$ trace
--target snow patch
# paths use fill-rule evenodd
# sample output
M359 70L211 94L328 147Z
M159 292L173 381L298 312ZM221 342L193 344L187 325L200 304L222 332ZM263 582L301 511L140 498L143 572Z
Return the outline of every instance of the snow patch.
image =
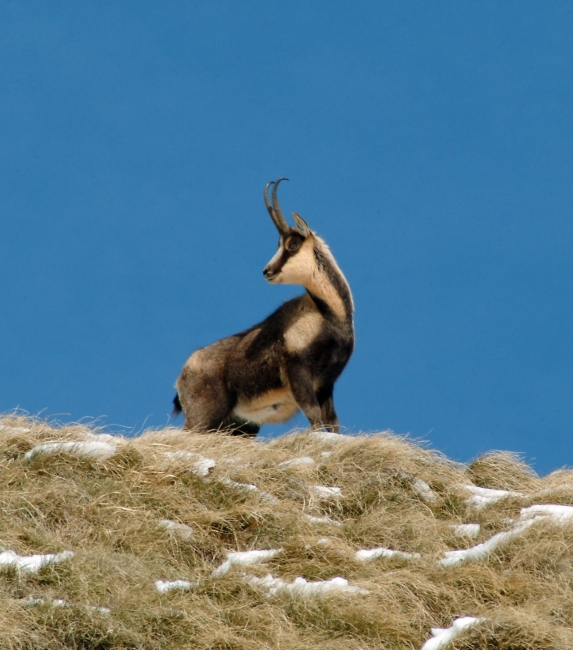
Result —
M261 498L269 503L274 504L278 504L279 502L277 498L273 495L268 492L264 491L259 491Z
M473 538L479 536L480 530L480 524L468 524L450 525L455 534L461 536Z
M31 459L40 454L47 455L64 452L78 457L102 460L110 459L117 451L117 446L103 441L76 441L74 442L56 442L41 444L34 447L24 455L24 459Z
M219 482L226 486L231 488L249 491L258 491L257 485L252 484L240 483L226 477L219 478Z
M31 606L42 605L47 602L42 598L36 598L31 596L21 601L23 605ZM53 599L50 605L54 607L68 607L71 605L63 599Z
M410 553L388 549L388 548L381 547L379 548L358 550L355 555L357 560L366 562L381 557L389 558L416 559L422 556L418 553Z
M30 606L37 606L46 604L46 601L42 598L37 598L30 595L27 599L23 599L20 601L23 605ZM108 608L99 606L86 606L86 609L103 614L110 615L112 611ZM63 606L65 607L70 606L70 603L62 599L54 599L50 604L55 607Z
M192 460L196 455L186 450L179 450L175 451L171 451L163 452L165 456L172 460L176 461L187 462Z
M264 563L284 550L280 547L279 549L259 550L255 550L239 552L228 552L226 561L214 570L212 576L215 577L222 575L228 572L232 566L240 565L245 566Z
M345 578L337 577L327 581L322 581L308 582L303 577L298 577L291 583L287 583L279 578L275 578L268 574L265 578L251 577L248 582L255 587L266 590L270 596L280 593L286 593L296 596L327 596L334 593L368 594L368 590L357 586L351 586Z
M431 628L432 637L422 646L421 650L439 650L446 647L450 642L460 635L463 631L486 619L466 616L454 620L453 625L449 628Z
M200 477L208 476L210 472L217 464L215 460L210 458L204 457L198 454L185 450L178 450L174 452L164 452L165 456L176 462L191 463L190 471Z
M190 526L177 522L166 519L159 520L159 526L168 531L175 533L180 537L184 539L190 539L193 535L193 530Z
M516 492L504 490L499 490L480 487L468 484L461 486L470 492L471 496L466 501L480 510L487 506L496 503L502 499L510 497L519 498L524 498L523 494Z
M226 477L219 478L219 482L226 486L231 488L255 492L258 492L263 499L272 504L278 504L278 499L271 494L265 491L261 491L256 485L237 482L233 480Z
M318 517L307 514L304 514L304 516L309 522L319 524L328 524L332 525L341 526L341 522L336 521L326 516L322 517Z
M315 485L314 486L310 486L310 490L318 497L322 499L329 499L336 498L341 496L341 487L329 487L325 486Z
M346 436L338 433L326 431L316 431L312 433L313 437L320 440L334 442L339 442L346 438Z
M16 553L8 550L0 553L0 566L13 566L22 571L30 573L37 572L46 565L53 563L58 563L72 558L75 554L71 551L67 551L57 554L39 554L28 556L20 556Z
M534 505L521 509L520 514L520 519L525 521L534 520L541 521L550 519L559 524L563 524L573 520L573 506L548 504L542 505Z
M435 502L438 498L438 496L431 488L426 482L419 478L417 478L413 481L412 486L415 492L424 500L428 502Z
M234 458L221 458L219 462L231 466L247 467L251 464L249 462L245 462L243 457L239 456Z
M500 544L504 543L517 536L535 521L531 520L528 522L524 522L516 526L512 529L508 531L499 533L493 536L488 540L476 546L463 550L448 551L444 553L444 558L438 562L443 566L454 566L468 560L479 560L487 558Z
M308 456L303 457L299 457L284 461L279 463L278 467L285 468L296 466L306 465L310 466L315 464L314 459Z
M184 580L180 580L168 581L157 580L155 583L156 590L162 593L166 593L170 591L187 591L198 585L200 583L192 583L188 581Z
M445 551L444 558L438 562L443 566L454 566L468 560L478 560L487 558L497 547L519 535L536 522L543 521L550 521L557 524L565 524L573 521L573 506L555 505L535 505L521 509L519 518L510 530L496 534L487 541L465 550Z
M203 477L207 476L210 472L216 465L216 460L204 457L200 457L199 459L192 464L191 471L198 476Z

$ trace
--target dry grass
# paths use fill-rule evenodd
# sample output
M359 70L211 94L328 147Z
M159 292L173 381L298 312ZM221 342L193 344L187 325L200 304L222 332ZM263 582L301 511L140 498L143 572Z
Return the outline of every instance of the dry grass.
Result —
M0 568L0 648L36 649L162 648L352 650L370 648L419 649L430 636L430 627L449 627L457 616L474 616L486 619L460 636L448 647L459 649L569 649L573 647L573 524L536 523L483 559L446 568L438 563L446 550L468 548L510 528L522 508L536 503L573 505L573 471L560 471L540 479L515 455L493 452L464 467L388 433L329 441L305 432L264 443L215 435L193 435L176 430L150 431L136 439L115 438L118 453L105 460L79 458L68 451L24 457L35 446L46 442L92 440L95 433L82 426L54 428L43 422L8 416L0 419L0 545L23 556L72 550L73 559L46 566L36 573L27 573L12 566ZM311 582L341 576L369 594L341 593L322 597L280 593L271 596L249 582L249 577L269 574L289 582L300 576ZM211 572L226 559L226 552L283 548L282 552L263 565L239 566L216 578ZM463 483L521 493L480 509L470 504ZM415 554L413 558L396 557L360 562L356 550L383 547ZM177 451L188 451L217 461L206 478L196 475L192 460ZM200 583L187 591L157 592L154 582L159 579ZM451 526L475 522L481 526L478 538L463 538ZM324 500L312 490L315 485L340 487L342 496ZM190 536L160 526L165 519L192 527ZM313 457L314 464L280 465L296 457ZM307 515L332 519L332 524L308 520ZM239 487L231 481L258 486L256 491ZM420 486L420 479L432 488L429 497ZM30 605L28 598L43 599L43 603Z

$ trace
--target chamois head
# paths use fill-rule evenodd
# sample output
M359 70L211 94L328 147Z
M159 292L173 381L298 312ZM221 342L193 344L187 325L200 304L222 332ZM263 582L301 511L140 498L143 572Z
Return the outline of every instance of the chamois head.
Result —
M264 198L267 209L279 233L280 237L277 252L263 270L264 278L271 283L298 284L305 285L316 269L316 261L314 253L314 245L315 237L302 217L293 211L295 227L291 228L286 221L280 208L277 197L277 191L279 183L287 178L281 178L267 183L264 192ZM269 199L268 193L271 185L273 186L272 195L272 205Z

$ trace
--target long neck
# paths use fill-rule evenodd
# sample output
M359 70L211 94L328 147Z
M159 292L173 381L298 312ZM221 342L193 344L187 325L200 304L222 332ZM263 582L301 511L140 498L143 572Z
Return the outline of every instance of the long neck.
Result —
M314 254L317 262L316 269L304 286L313 298L317 299L325 304L335 317L341 321L352 324L354 307L351 291L347 281L337 264L328 247L321 239L315 236Z

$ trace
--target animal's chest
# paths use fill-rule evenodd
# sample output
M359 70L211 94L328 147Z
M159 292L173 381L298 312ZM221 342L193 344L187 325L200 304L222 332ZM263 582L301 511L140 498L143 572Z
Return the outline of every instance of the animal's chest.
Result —
M327 336L314 342L310 347L308 351L308 357L317 378L331 379L334 380L340 373L347 363L353 348L352 341L339 336L331 335Z
M285 347L288 354L313 357L315 361L327 365L332 363L336 364L347 361L352 349L352 337L347 335L342 329L328 320L317 311L308 311L303 313L288 326L284 334Z

